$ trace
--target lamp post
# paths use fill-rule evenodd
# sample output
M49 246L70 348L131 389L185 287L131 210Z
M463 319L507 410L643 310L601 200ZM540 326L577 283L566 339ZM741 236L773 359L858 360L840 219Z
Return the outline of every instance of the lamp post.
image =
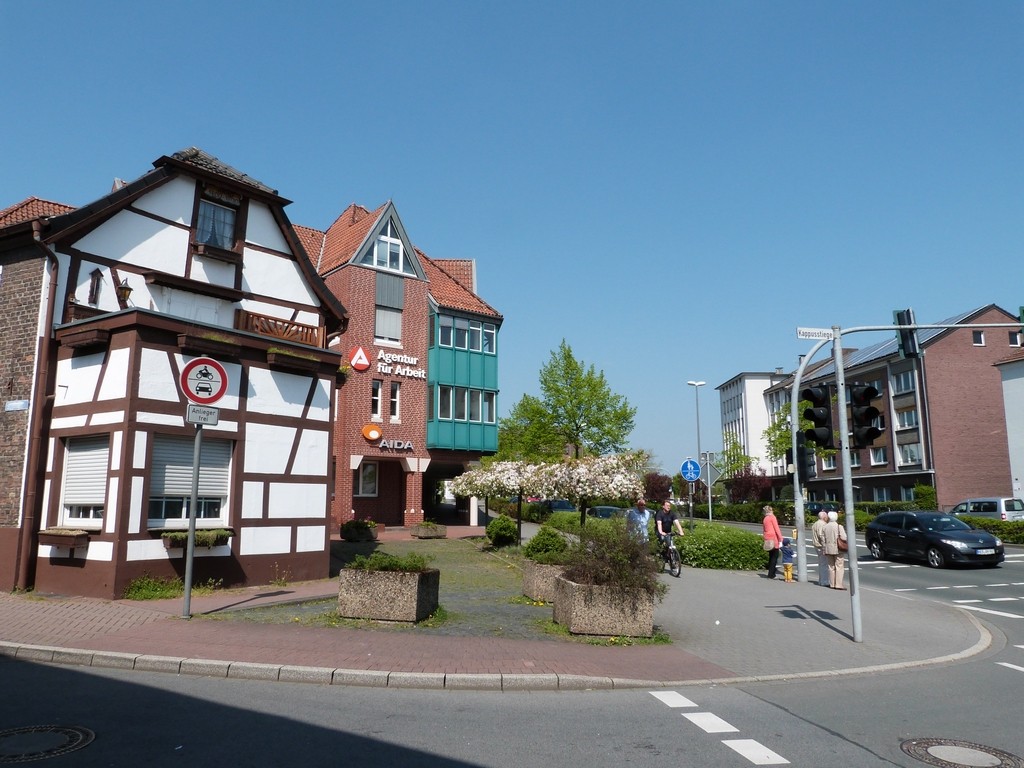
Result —
M691 380L686 383L694 387L695 399L696 422L697 450L698 462L702 461L702 457L700 445L701 441L700 434L699 397L699 388L705 385L706 381L695 381ZM710 501L710 485L707 485L709 498ZM692 515L692 502L691 504L691 517Z

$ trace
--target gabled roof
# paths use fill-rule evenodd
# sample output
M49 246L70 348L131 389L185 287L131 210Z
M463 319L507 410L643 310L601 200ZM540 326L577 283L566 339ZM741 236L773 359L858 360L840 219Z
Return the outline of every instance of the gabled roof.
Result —
M890 358L899 353L898 341L894 332L886 340L865 348L853 351L848 355L844 355L844 368L854 368ZM952 317L939 321L934 325L959 325L966 324L968 320L989 310L994 309L1010 314L993 303L985 306L961 313ZM923 349L941 337L957 330L950 328L924 328L917 331L919 346ZM814 379L835 377L834 363L830 361L815 371Z
M153 163L154 167L158 168L168 164L179 164L189 166L193 172L198 171L202 174L210 174L233 181L277 198L279 192L225 163L201 149L194 146L167 156L162 157Z
M485 302L469 288L447 270L452 266L456 272L464 270L465 260L433 260L418 249L415 249L426 272L430 285L429 292L436 304L440 307L492 317L500 321L502 317L497 311Z
M25 200L0 211L0 227L3 227L39 218L46 218L63 214L74 210L73 206L67 205L46 200L36 197L30 197Z
M380 205L374 212L352 202L331 225L324 235L322 248L317 251L311 251L310 255L320 251L321 259L313 264L322 276L351 261L360 246L379 220L384 210L391 202Z

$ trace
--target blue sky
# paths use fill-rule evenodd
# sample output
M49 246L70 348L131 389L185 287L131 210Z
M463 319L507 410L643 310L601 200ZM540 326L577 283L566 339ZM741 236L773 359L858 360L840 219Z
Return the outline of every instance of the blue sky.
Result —
M477 259L480 295L506 317L500 338L502 415L525 393L538 394L537 371L563 339L638 409L632 441L672 472L696 449L694 379L708 381L700 396L702 448L720 447L718 386L740 372L794 368L813 343L796 339L795 328L890 324L892 309L914 307L919 322L931 322L993 302L1014 312L1024 303L1024 3L1016 2L534 2L227 3L0 2L7 75L2 82L0 209L32 195L79 206L107 192L114 177L137 178L160 156L194 145L281 191L293 223L324 229L352 201L372 208L392 198L414 243L433 257ZM844 346L868 346L881 336L845 336Z

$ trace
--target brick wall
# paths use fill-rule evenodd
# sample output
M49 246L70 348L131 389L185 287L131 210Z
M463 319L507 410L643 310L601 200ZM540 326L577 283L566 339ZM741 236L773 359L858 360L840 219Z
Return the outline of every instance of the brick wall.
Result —
M31 401L33 394L33 376L37 353L40 303L46 264L35 249L28 248L7 254L0 277L0 304L3 308L4 321L0 336L0 385L3 403L20 400ZM0 528L18 527L21 508L29 410L5 411L0 413Z
M927 394L939 507L945 509L970 496L1011 495L1011 478L1001 378L994 363L1009 356L1016 349L1009 346L1008 329L983 329L985 346L974 345L971 329L957 330L928 346L924 359L924 385ZM1010 322L1015 320L1000 311L993 309L972 319L972 323Z

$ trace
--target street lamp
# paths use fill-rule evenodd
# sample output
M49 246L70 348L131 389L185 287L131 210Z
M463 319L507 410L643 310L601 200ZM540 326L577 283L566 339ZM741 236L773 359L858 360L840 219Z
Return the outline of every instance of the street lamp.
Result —
M699 399L699 388L705 385L706 381L695 381L691 380L686 383L694 387L695 397L696 424L697 444L697 448L698 464L702 459L700 444L701 443L700 434ZM710 485L708 485L708 494L710 500ZM691 518L692 516L692 501L691 503Z

